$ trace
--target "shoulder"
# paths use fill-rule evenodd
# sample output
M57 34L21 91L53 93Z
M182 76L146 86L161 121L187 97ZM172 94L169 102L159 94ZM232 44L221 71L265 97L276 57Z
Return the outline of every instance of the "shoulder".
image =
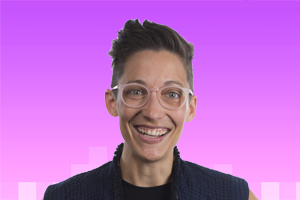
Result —
M224 181L226 181L231 182L233 177L234 180L232 181L238 181L234 178L238 178L237 177L212 169L199 165L198 164L187 161L183 161L182 159L182 163L181 166L183 170L187 173L190 173L194 175L192 176L198 176L207 177L207 178L216 180L221 179Z
M58 200L63 200L65 199L63 187L64 182L58 182L60 183L53 184L48 186L45 192L44 197L43 199L47 200L51 200L55 198Z
M79 185L94 183L95 181L100 182L97 180L106 180L104 179L109 178L113 175L114 171L112 164L113 165L112 161L109 161L101 166L92 170L82 173L76 175L69 178L64 181L65 186L72 185L81 184Z
M61 182L54 184L48 186L45 192L43 200L50 200L54 199L59 200L64 198L65 193L69 193L73 191L80 191L92 190L97 187L101 186L105 184L110 187L113 183L113 179L114 171L112 164L112 161L110 161L95 169L82 173L78 174L67 179ZM101 181L98 180L103 180Z
M200 178L201 176L201 179L209 182L213 182L227 184L232 183L230 184L234 186L243 183L243 184L247 184L247 183L244 179L234 176L230 174L225 173L212 169L187 161L183 161L181 166L183 170L183 173L190 175L191 175L194 177Z
M198 185L202 187L206 186L205 190L210 191L213 193L216 191L221 191L225 193L223 194L228 194L228 196L232 195L229 199L243 199L248 200L249 194L249 189L247 181L241 178L215 170L206 167L187 161L181 160L182 179L185 179L185 182L192 182L196 185Z

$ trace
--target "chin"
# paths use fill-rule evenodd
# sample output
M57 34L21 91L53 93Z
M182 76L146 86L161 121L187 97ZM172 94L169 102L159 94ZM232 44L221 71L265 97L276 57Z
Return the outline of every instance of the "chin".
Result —
M162 151L164 150L158 150L157 147L153 147L150 146L146 147L141 147L143 148L137 151L140 151L140 156L142 159L143 160L150 162L154 162L159 160L163 158L165 153L165 152Z

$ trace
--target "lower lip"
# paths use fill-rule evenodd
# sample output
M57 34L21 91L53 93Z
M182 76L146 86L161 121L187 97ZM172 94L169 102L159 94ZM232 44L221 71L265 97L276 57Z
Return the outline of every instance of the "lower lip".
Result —
M139 132L138 132L136 128L134 128L136 132L137 133L140 140L144 142L149 144L153 144L161 142L170 132L170 130L168 133L161 137L155 138L150 138L145 136Z

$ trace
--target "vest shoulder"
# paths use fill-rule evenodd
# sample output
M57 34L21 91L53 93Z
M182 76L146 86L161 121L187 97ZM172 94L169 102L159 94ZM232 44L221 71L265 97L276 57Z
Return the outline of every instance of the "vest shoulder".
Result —
M77 193L73 191L82 191L83 193L87 191L93 191L95 194L98 193L101 195L104 192L99 190L99 188L105 188L113 186L114 174L114 170L112 161L110 161L92 170L75 175L65 180L55 184L53 184L47 187L44 197L44 200L51 200L53 199L57 200L64 199L65 193L75 194Z
M229 180L233 177L235 177L230 174L224 173L216 170L205 167L192 162L182 160L182 169L185 169L185 171L191 173L196 176L198 175L205 176L211 178L220 178L225 180Z
M181 186L183 190L189 188L190 193L196 196L201 196L206 198L208 197L211 199L221 199L244 200L248 200L249 193L249 189L247 181L242 178L237 177L230 174L225 173L212 169L187 161L181 160L181 172L180 178ZM193 185L190 189L188 185Z
M196 174L194 175L200 174L204 176L213 177L221 177L219 178L225 177L223 178L229 177L232 175L228 174L212 169L208 168L192 162L188 161L183 161L182 164L182 168L186 168L187 171L191 171L191 172Z
M246 180L242 178L234 176L230 174L225 173L212 169L202 166L192 162L182 160L181 168L182 168L184 176L189 177L193 177L193 179L202 180L202 181L211 182L216 182L224 184L230 184L232 188L233 187L237 189L241 187L248 188L248 184Z
M81 173L73 176L63 181L65 185L74 184L88 184L92 183L96 181L99 182L99 180L104 180L112 177L114 174L113 164L112 161L110 161L100 166L99 167L86 172Z

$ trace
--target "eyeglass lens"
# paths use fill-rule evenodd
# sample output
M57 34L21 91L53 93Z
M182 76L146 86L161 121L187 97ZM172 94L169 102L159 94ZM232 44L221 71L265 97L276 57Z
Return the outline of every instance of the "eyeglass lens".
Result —
M134 107L138 107L144 105L148 100L150 94L148 93L147 89L142 86L136 85L127 85L123 90L123 99L127 105ZM179 88L170 86L171 87L164 88L161 92L159 97L161 102L165 107L170 108L177 108L181 106L184 102L186 97L185 91Z

